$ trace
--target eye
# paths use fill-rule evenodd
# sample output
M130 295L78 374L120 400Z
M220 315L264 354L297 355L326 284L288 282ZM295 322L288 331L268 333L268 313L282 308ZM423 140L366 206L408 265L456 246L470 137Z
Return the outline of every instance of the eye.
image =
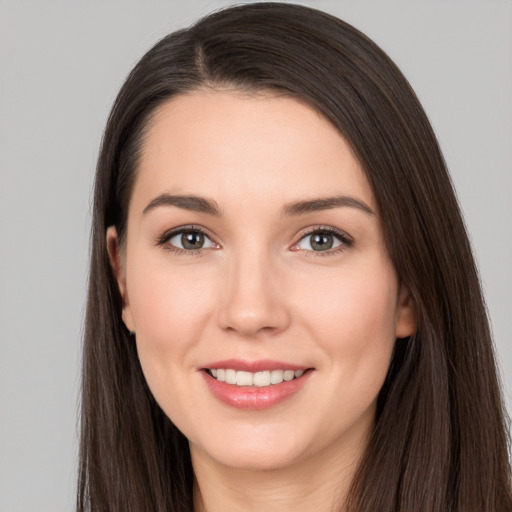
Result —
M164 235L160 241L160 243L169 245L173 248L182 251L190 252L210 248L216 248L219 246L211 240L205 233L197 229L181 229L178 231L175 230L171 233Z
M293 246L291 250L304 250L318 252L325 252L337 249L340 249L344 246L351 246L351 240L345 235L331 229L319 229L309 233L301 238L298 243Z

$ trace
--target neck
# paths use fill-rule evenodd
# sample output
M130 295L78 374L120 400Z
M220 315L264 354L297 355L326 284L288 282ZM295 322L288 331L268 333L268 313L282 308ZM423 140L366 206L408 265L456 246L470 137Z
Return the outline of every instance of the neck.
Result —
M328 512L345 510L343 505L366 443L358 443L358 445L340 450L330 445L313 456L299 460L285 467L261 470L233 468L221 464L211 458L197 447L191 445L191 453L196 479L194 493L194 512L238 512L242 510L249 512L261 511L272 512L291 510L295 512Z

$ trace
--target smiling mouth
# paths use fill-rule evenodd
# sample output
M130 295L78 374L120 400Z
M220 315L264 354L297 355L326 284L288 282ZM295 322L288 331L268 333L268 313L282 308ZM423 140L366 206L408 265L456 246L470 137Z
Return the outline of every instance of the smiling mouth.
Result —
M217 368L217 369L212 368L210 369L205 369L208 374L217 381L222 382L236 386L245 387L266 387L279 384L297 379L303 375L308 370L282 370L278 369L274 370L254 372L243 371L239 371L232 369Z

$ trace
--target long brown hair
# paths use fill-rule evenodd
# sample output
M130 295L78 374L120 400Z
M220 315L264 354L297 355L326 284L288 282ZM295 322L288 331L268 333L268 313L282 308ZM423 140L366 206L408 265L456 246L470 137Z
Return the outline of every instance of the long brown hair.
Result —
M512 510L507 434L487 315L467 234L440 149L426 116L408 82L385 53L353 27L329 15L307 7L276 3L258 3L221 10L188 28L165 37L143 57L125 81L112 109L104 136L95 181L90 272L83 359L80 461L77 508L79 512L192 511L193 473L187 441L160 409L144 381L134 342L121 320L122 301L107 257L106 228L114 224L121 239L125 231L129 200L147 123L157 108L171 97L204 87L240 89L246 91L272 90L308 103L339 129L362 164L378 204L388 250L399 278L410 289L418 311L418 330L412 338L397 341L388 376L379 396L375 429L351 487L346 506L352 512L504 512Z

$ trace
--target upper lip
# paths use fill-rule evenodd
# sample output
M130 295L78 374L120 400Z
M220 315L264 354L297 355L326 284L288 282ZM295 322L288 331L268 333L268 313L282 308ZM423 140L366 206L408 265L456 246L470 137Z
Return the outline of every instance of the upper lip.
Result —
M212 362L202 366L202 369L232 369L238 371L245 371L253 373L262 371L283 370L305 370L309 368L308 366L273 360L258 360L252 361L236 359L225 360Z

